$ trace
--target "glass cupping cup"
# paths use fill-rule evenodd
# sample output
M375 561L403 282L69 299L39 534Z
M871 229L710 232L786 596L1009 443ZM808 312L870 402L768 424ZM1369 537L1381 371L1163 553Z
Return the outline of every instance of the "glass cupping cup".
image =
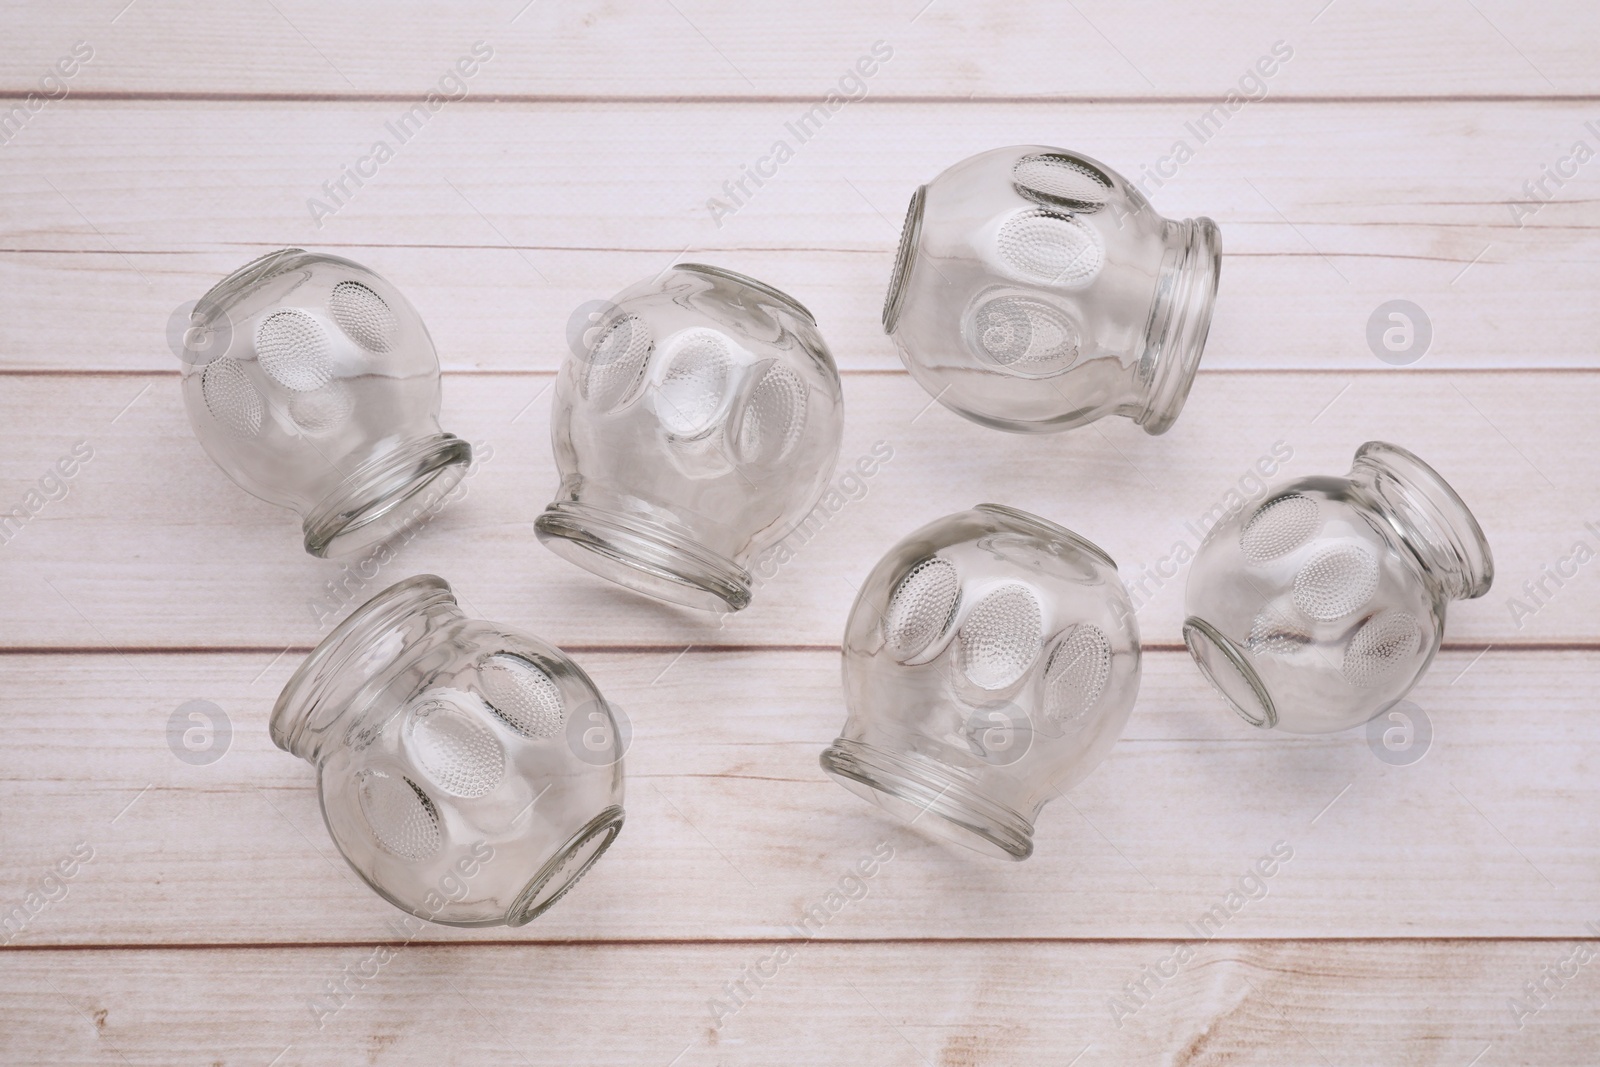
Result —
M561 651L528 634L465 617L444 580L424 574L393 585L356 610L313 650L283 690L270 719L274 743L315 766L324 819L336 846L364 881L391 904L429 921L454 926L520 926L534 919L567 892L612 843L623 823L622 741L611 708L586 674Z
M810 313L791 297L759 281L714 267L682 263L657 278L632 286L607 306L590 341L566 360L558 377L552 419L553 446L561 481L556 497L536 523L538 537L554 552L604 578L669 602L712 611L737 611L748 605L753 581L745 566L757 552L778 542L810 513L833 471L842 436L842 396L838 372Z
M286 249L258 258L221 281L196 303L180 354L184 358L183 393L191 424L203 448L231 479L252 494L302 515L305 550L316 556L346 556L375 545L424 518L461 479L472 457L468 443L439 429L440 371L434 345L418 313L396 288L364 266L336 256Z
M1043 433L1071 429L1110 415L1127 416L1154 435L1169 429L1183 407L1206 342L1220 271L1220 236L1210 218L1175 220L1160 217L1138 189L1105 165L1075 152L1042 146L1019 146L984 152L954 165L914 192L905 221L883 311L883 325L913 377L945 407L980 424L1013 432Z
M1371 441L1357 451L1351 471L1344 477L1308 477L1275 487L1260 504L1241 510L1210 529L1192 565L1186 592L1184 639L1197 664L1232 708L1250 724L1302 734L1335 732L1362 724L1398 702L1425 673L1440 645L1448 602L1485 595L1493 579L1492 555L1482 530L1465 503L1434 469L1403 447Z
M924 525L891 548L865 580L850 613L843 642L843 684L849 717L839 737L821 754L821 765L839 784L920 828L996 857L1023 859L1032 853L1033 824L1045 802L1084 778L1113 746L1131 711L1140 681L1140 646L1133 608L1113 562L1100 548L1062 527L1020 510L987 504Z

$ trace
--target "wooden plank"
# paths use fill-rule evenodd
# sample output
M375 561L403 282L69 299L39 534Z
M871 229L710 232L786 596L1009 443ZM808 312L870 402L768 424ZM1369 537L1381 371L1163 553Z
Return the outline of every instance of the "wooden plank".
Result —
M1505 0L1472 4L1385 5L1373 0L1302 0L1266 9L1236 0L1212 0L1175 9L1092 0L1066 5L1032 2L999 7L913 0L868 5L831 2L775 9L711 0L658 5L467 3L397 14L373 5L317 5L303 0L239 9L193 4L141 4L126 11L116 2L25 7L11 14L0 86L13 93L29 92L77 40L92 42L94 58L66 84L77 92L140 93L402 94L421 97L482 39L494 56L465 82L473 95L824 96L878 39L891 44L894 58L868 84L873 95L1144 97L1172 95L1222 98L1281 39L1294 56L1265 83L1270 94L1358 96L1596 93L1600 88L1591 59L1600 31L1593 11L1568 5L1530 10Z
M173 1062L499 1064L771 1063L828 1065L862 1061L908 1067L1077 1061L1080 1065L1221 1063L1278 1067L1325 1067L1329 1063L1465 1064L1472 1061L1565 1067L1590 1062L1600 1037L1592 961L1517 1030L1508 1003L1523 985L1577 950L1570 942L1217 943L1194 946L1192 958L1135 1014L1116 1027L1107 1003L1123 986L1171 956L1173 946L1146 944L770 945L514 946L471 953L444 947L403 947L367 980L345 978L378 949L371 944L304 951L82 951L14 954L0 983L13 1010L0 1028L0 1050L9 1062L168 1064ZM709 1002L758 964L771 974L718 1029ZM320 1029L309 1004L329 981L347 981L354 992ZM779 947L790 951L774 973Z
M308 208L384 131L398 104L153 104L68 101L45 112L8 146L0 190L0 280L14 311L0 323L0 368L165 369L174 366L167 337L169 314L246 260L284 244L323 248L367 262L403 287L425 316L448 368L552 370L567 353L567 323L575 308L685 259L709 260L773 281L813 308L841 366L882 370L899 364L878 312L909 191L959 158L997 144L1039 142L1074 145L1138 178L1184 138L1196 104L887 104L843 110L731 216L714 218L706 205L787 132L795 104L556 104L459 108L442 112L330 216ZM1156 205L1171 217L1208 213L1222 225L1226 265L1206 366L1219 369L1384 368L1367 344L1368 322L1380 305L1400 297L1419 304L1432 321L1433 341L1419 368L1596 367L1600 323L1600 202L1583 194L1583 172L1526 215L1511 207L1586 131L1589 103L1267 105L1240 113L1162 187L1146 182Z
M1411 767L1378 760L1361 731L1301 739L1257 731L1231 716L1182 652L1148 653L1138 705L1120 743L1091 778L1040 814L1032 859L1012 865L924 839L832 783L816 759L844 722L835 652L686 653L669 651L581 654L577 657L631 722L626 828L611 852L572 895L526 931L426 929L424 941L779 938L862 857L889 848L865 900L825 928L825 938L1181 938L1273 849L1291 854L1226 924L1226 937L1574 937L1593 919L1600 866L1586 813L1600 801L1591 767L1600 756L1600 725L1586 703L1600 666L1596 652L1445 653L1411 697L1432 722L1432 747ZM378 938L397 913L360 884L338 856L321 822L312 768L271 746L265 723L298 655L6 656L0 838L9 861L0 875L0 903L7 912L80 842L93 851L60 900L36 914L17 945L358 942ZM221 759L201 767L176 759L168 729L178 707L209 699L229 716L232 738Z
M1488 597L1452 606L1447 640L1465 646L1595 642L1600 636L1595 579L1583 565L1558 588L1544 576L1584 542L1596 549L1597 473L1592 463L1572 462L1568 443L1588 439L1588 412L1600 404L1600 377L1591 373L1424 374L1397 371L1371 374L1202 374L1177 427L1156 439L1121 418L1063 435L1025 437L986 430L943 410L904 374L845 376L847 420L841 470L886 441L894 455L785 562L769 554L751 565L762 584L750 609L728 618L662 606L597 579L539 546L531 527L557 483L548 441L548 376L450 376L442 425L488 447L462 498L363 580L342 563L316 560L303 553L298 519L235 488L203 453L187 424L175 377L25 376L7 378L0 409L8 443L0 452L0 502L16 506L82 440L94 458L0 550L0 639L6 647L306 648L361 599L409 573L444 574L479 617L526 624L563 646L836 645L854 590L883 551L918 525L989 499L1054 518L1107 548L1137 594L1144 640L1169 646L1180 639L1184 569L1177 561L1229 493L1263 495L1256 466L1277 447L1292 454L1271 480L1346 471L1355 447L1374 437L1395 440L1435 463L1475 510L1493 545L1500 577ZM1537 600L1522 590L1526 582L1545 583Z
M1587 164L1557 188L1545 175L1600 139L1600 9L1302 0L1270 10L1225 0L1172 9L1110 3L810 5L465 3L408 12L287 0L239 8L113 1L8 10L0 102L0 511L57 496L0 541L0 913L28 901L64 857L80 857L72 878L0 952L0 1061L24 1063L939 1063L1583 1064L1594 1059L1599 862L1591 831L1600 730L1588 705L1600 667L1599 595L1586 562L1552 590L1551 569L1600 544L1600 475L1580 455L1600 387L1600 221ZM446 574L471 614L529 628L571 649L631 721L627 832L573 895L525 931L425 929L415 945L385 947L397 913L358 883L324 833L311 768L270 746L267 712L303 652L366 593L422 570ZM530 527L552 488L547 391L572 308L682 259L709 260L773 281L812 306L847 375L846 463L884 441L895 456L730 619L690 615L616 591L536 546ZM1140 704L1104 766L1039 818L1034 859L1012 866L951 849L890 822L825 778L815 758L843 720L836 645L850 596L881 551L913 526L987 498L1057 518L1111 549L1136 592L1147 654ZM956 158L1001 143L1066 143L1139 178L1182 138L1196 154L1150 195L1168 216L1208 213L1222 225L1228 263L1205 368L1183 420L1161 440L1120 421L1045 440L996 435L931 406L876 325L906 195ZM1355 445L1391 438L1433 460L1473 505L1493 541L1500 575L1491 596L1452 608L1446 650L1414 694L1434 732L1420 763L1383 763L1360 730L1328 738L1273 737L1230 716L1177 645L1184 576L1163 564L1275 448L1285 477L1344 471ZM444 425L485 447L465 496L366 580L300 553L297 521L235 489L202 455L184 420L166 340L168 313L248 258L291 243L366 260L412 294L447 366ZM349 202L319 221L308 204L480 39L495 55ZM707 205L880 39L895 52L815 137L720 225ZM1424 307L1435 339L1414 369L1384 367L1365 341L1370 315L1396 297ZM175 758L172 713L191 698L224 707L234 730L223 758L202 767ZM1198 145L1194 123L1280 40L1295 51L1219 132ZM893 855L809 944L794 927L870 851ZM79 40L95 54L21 129L4 117ZM727 985L777 957L787 962L736 1012ZM381 952L395 954L348 1002L328 994ZM1242 876L1270 850L1293 852L1255 892ZM46 475L75 448L94 452L64 487ZM1192 923L1221 909L1222 937L1196 944Z

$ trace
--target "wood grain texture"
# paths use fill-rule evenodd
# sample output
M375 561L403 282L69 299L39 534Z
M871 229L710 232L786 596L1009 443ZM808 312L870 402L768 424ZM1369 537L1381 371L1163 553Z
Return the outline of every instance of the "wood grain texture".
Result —
M795 944L790 958L718 1029L708 1003L749 969L774 966L772 945L507 946L490 949L404 947L319 1027L310 1003L373 955L373 943L303 950L29 952L12 959L0 981L0 994L18 1009L0 1022L0 1048L11 1062L169 1064L174 1062L311 1064L394 1063L453 1065L778 1063L816 1066L866 1062L902 1067L1075 1063L1080 1067L1213 1064L1312 1067L1346 1063L1458 1067L1471 1061L1557 1067L1591 1063L1597 1041L1595 978L1586 968L1519 1030L1506 1003L1544 969L1570 955L1572 944L1547 942L1273 943L1220 941L1206 945L1134 1015L1114 1025L1109 998L1174 952L1171 944Z
M1598 937L1600 592L1588 562L1557 586L1546 569L1600 544L1600 475L1590 455L1600 394L1600 200L1575 145L1600 146L1600 9L1491 0L1132 3L642 3L467 0L447 6L86 0L6 7L0 73L0 513L54 495L0 549L0 924L75 847L93 856L0 952L0 1062L123 1064L791 1064L1576 1065L1595 1062L1600 964L1571 965ZM311 767L270 746L265 723L277 690L338 617L390 581L429 570L448 577L469 614L529 629L569 649L631 720L626 830L576 891L531 928L426 931L369 980L354 981L398 916L347 869L323 828ZM531 527L553 487L548 393L573 309L684 259L716 262L788 289L815 312L845 377L845 465L883 441L894 457L781 567L762 563L754 607L723 621L655 604L608 586L537 546ZM988 499L1056 518L1109 549L1135 594L1146 653L1140 700L1123 738L1091 778L1040 814L1033 859L1017 866L965 855L891 822L825 778L815 759L843 722L837 642L854 589L885 548L917 525ZM1163 214L1217 219L1227 261L1206 360L1183 418L1161 439L1119 419L1048 439L992 434L929 403L877 323L907 196L955 160L1002 143L1072 146L1143 182ZM1378 761L1361 731L1310 739L1263 734L1229 715L1179 646L1184 573L1165 564L1230 493L1259 494L1253 468L1276 447L1292 454L1268 480L1345 471L1357 445L1388 438L1435 462L1484 522L1499 572L1488 597L1451 606L1445 650L1413 695L1435 730L1425 759L1403 768ZM203 454L186 423L167 335L169 314L246 260L285 244L323 249L368 263L404 289L427 320L446 369L443 425L481 447L465 496L365 577L301 552L298 519L239 491ZM1368 350L1368 318L1396 297L1422 305L1435 333L1422 362L1394 370ZM174 758L170 718L187 699L213 700L232 719L229 751L205 767ZM1210 942L1181 941L1278 842L1294 853ZM785 126L822 100L879 40L894 52L803 145ZM494 52L405 144L388 129L481 41ZM793 925L877 847L894 855L810 942ZM782 137L795 156L719 220L708 205ZM1280 42L1291 51L1211 136L1192 129ZM397 150L351 197L324 191L381 138ZM94 53L43 104L27 95L80 41ZM743 1007L717 1022L733 981L793 954ZM42 480L81 441L94 455L64 487ZM1147 178L1182 139L1194 153L1169 179Z
M1275 845L1293 854L1223 931L1230 938L1580 937L1600 912L1592 891L1600 872L1590 832L1599 801L1600 723L1586 708L1600 653L1445 653L1412 697L1433 722L1433 745L1419 763L1395 768L1376 759L1362 732L1297 738L1255 730L1233 717L1181 651L1148 654L1136 713L1108 760L1080 787L1042 809L1033 859L1021 864L986 860L920 837L831 782L816 761L844 722L837 652L675 652L583 653L578 659L631 722L626 828L608 856L562 904L525 931L428 929L423 941L777 939L883 843L894 853L871 880L871 896L824 927L824 938L1183 938ZM58 858L85 841L95 856L16 941L17 945L306 944L371 940L399 913L364 888L338 855L321 822L312 767L270 745L266 717L299 656L246 655L7 656L0 704L9 775L0 788L0 839L9 862L0 879L0 912L9 911ZM197 767L175 759L167 729L177 707L195 698L215 702L232 720L232 744L218 762Z
M170 369L169 314L250 258L286 244L325 249L369 263L408 293L429 325L447 369L554 369L568 352L567 323L575 309L686 259L709 260L778 284L812 308L842 368L885 369L900 365L878 316L903 213L912 190L964 156L1003 143L1065 143L1138 178L1184 138L1196 154L1169 182L1147 183L1156 207L1172 218L1206 213L1222 226L1225 265L1205 366L1215 369L1383 368L1367 345L1367 321L1382 302L1406 297L1426 309L1435 335L1420 368L1597 367L1600 212L1582 171L1535 211L1516 215L1510 204L1580 137L1600 147L1585 125L1600 114L1586 102L1290 104L1245 108L1202 146L1187 128L1205 108L1198 104L880 104L846 107L804 145L785 129L801 110L791 103L502 105L446 108L404 146L385 130L403 109L397 104L104 103L68 100L40 114L4 150L0 181L0 283L15 310L0 322L0 366L9 369ZM706 205L782 137L795 143L795 156L730 216L715 218ZM397 154L330 216L308 208L379 139L395 142Z
M548 438L549 376L448 376L442 424L485 449L461 499L428 525L382 570L307 557L295 515L246 495L206 458L188 425L175 375L12 377L0 394L0 415L16 443L0 457L0 501L17 502L81 439L95 454L66 490L0 548L0 578L15 595L0 599L0 641L11 648L308 648L352 607L405 574L432 571L447 577L475 617L525 624L558 644L582 646L836 646L854 590L887 547L929 520L990 500L1032 510L1071 527L1111 552L1136 598L1144 641L1171 646L1180 640L1185 570L1172 559L1196 547L1212 511L1232 493L1262 498L1262 482L1346 471L1355 448L1369 439L1392 439L1435 463L1474 509L1494 548L1499 578L1488 596L1452 606L1446 639L1461 646L1600 642L1600 590L1588 565L1558 588L1543 576L1582 541L1597 549L1600 473L1570 449L1590 434L1590 410L1600 404L1600 374L1580 372L1465 374L1202 373L1181 420L1158 438L1119 418L1069 434L1031 437L993 433L945 411L903 373L845 375L846 428L841 471L884 440L894 454L810 539L797 538L790 560L766 554L750 567L761 583L751 608L727 618L660 605L597 579L539 546L531 528L557 483ZM1293 454L1266 480L1255 466L1276 447ZM1520 588L1532 580L1546 583L1537 602Z
M237 9L201 4L99 0L76 5L17 5L8 14L8 46L0 71L0 89L23 94L79 39L93 43L95 57L71 83L78 92L179 94L248 93L320 98L370 94L422 96L480 39L491 44L495 56L468 82L475 96L822 97L876 40L895 48L894 60L870 83L874 94L927 96L1223 97L1277 40L1291 44L1295 56L1269 83L1273 94L1331 96L1596 94L1600 84L1591 56L1600 38L1600 18L1578 5L1520 6L1507 0L1391 6L1374 0L1302 0L1265 7L1236 0L1215 0L1178 6L1089 0L1063 5L1036 0L1003 6L920 0L854 4L838 0L794 6L743 5L727 0L677 0L670 4L482 2L394 14L380 3L326 5L290 0Z

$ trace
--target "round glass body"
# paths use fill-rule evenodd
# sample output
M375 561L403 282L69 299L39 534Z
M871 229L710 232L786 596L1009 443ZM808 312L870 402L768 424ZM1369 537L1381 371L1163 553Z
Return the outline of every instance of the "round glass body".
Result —
M584 672L560 651L529 635L465 618L442 579L426 574L395 584L355 611L311 654L285 688L272 714L274 743L316 766L324 819L337 847L364 881L393 905L430 921L453 926L524 925L556 902L607 849L623 824L622 742L609 706Z
M1152 434L1164 432L1178 416L1193 380L1208 333L1220 269L1220 236L1210 218L1175 221L1160 217L1140 192L1115 172L1086 156L1046 146L1019 146L983 152L951 167L913 194L883 311L883 324L913 377L948 409L983 425L1014 432L1051 432L1070 429L1112 414L1130 417Z
M842 394L837 370L809 312L790 297L758 281L713 267L682 263L658 278L627 289L607 307L584 350L566 361L558 377L551 434L561 483L555 500L537 522L537 535L554 552L601 576L662 600L707 610L739 610L749 604L752 584L746 562L793 530L817 503L836 462L842 434Z
M1253 725L1303 734L1335 732L1363 724L1401 699L1425 672L1439 647L1449 600L1482 596L1492 583L1492 556L1480 527L1462 500L1430 466L1400 447L1373 441L1361 447L1347 477L1309 477L1277 487L1258 505L1240 511L1211 529L1193 563L1186 591L1185 643L1203 672L1239 715Z
M1032 853L1033 823L1045 802L1085 777L1115 743L1132 709L1139 683L1140 647L1132 605L1109 556L1076 534L1024 511L988 504L934 521L894 546L870 573L851 610L843 645L843 682L849 717L839 737L821 754L821 766L843 786L924 830L994 856L1022 860Z
M398 290L364 266L338 257L285 248L258 259L219 282L196 304L180 353L184 361L183 392L191 423L204 449L231 479L254 495L302 514L306 550L316 556L345 556L369 548L425 517L459 481L472 457L469 444L439 429L440 377L436 351L421 318Z

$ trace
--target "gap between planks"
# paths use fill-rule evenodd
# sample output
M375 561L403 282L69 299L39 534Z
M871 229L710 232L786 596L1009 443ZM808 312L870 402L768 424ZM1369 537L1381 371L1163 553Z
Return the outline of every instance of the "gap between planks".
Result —
M1600 942L1600 936L1541 935L1429 936L1273 936L1200 939L1177 937L1083 937L1017 936L902 937L886 936L850 938L818 935L808 938L795 936L708 938L523 939L387 941L383 939L238 943L79 943L15 945L0 946L0 959L6 953L103 952L151 952L313 950L361 948L390 943L425 946L430 949L529 948L576 948L601 950L638 947L719 948L723 947L816 944L837 946L1054 945L1113 946L1189 943L1229 946L1294 945L1509 944Z
M1402 367L1373 367L1339 368L1263 367L1199 368L1196 377L1334 376L1353 377L1393 376L1398 377L1432 377L1454 375L1566 375L1600 373L1600 364L1590 366L1543 366L1524 368L1502 367L1452 367L1430 368ZM179 378L182 370L128 369L97 369L54 367L13 367L0 365L0 377L79 378ZM443 377L509 377L514 378L553 377L560 372L554 369L478 368L440 368ZM904 367L875 368L839 368L840 377L910 376Z
M261 646L0 646L0 656L105 655L262 655L309 654L316 645L290 645L282 648ZM677 654L778 653L841 653L841 646L834 644L715 644L692 643L684 646L675 643L631 644L573 643L561 645L562 651L572 655L635 654L642 655ZM1486 652L1492 648L1507 652L1528 653L1600 652L1600 640L1563 642L1442 642L1439 652ZM1182 653L1188 650L1183 642L1151 642L1140 644L1141 654Z
M502 93L486 92L452 101L453 106L586 105L725 105L816 104L818 94L616 94ZM76 90L70 100L82 102L237 103L416 103L419 92L345 92L128 90ZM1082 94L1013 94L977 95L939 93L935 94L869 95L852 102L859 106L955 105L1136 106L1219 103L1217 93L1129 96ZM1276 94L1252 102L1259 105L1316 105L1343 106L1413 104L1590 103L1600 101L1600 93L1553 93L1419 94L1358 95L1344 94ZM0 100L23 100L35 90L2 89Z

